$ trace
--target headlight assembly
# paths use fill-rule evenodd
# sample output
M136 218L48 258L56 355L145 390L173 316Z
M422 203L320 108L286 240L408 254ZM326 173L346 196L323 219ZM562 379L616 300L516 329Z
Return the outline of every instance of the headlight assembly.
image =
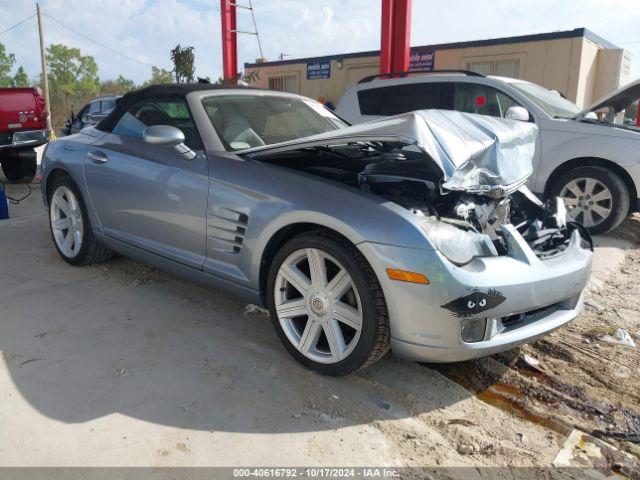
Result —
M444 222L429 218L421 221L421 225L437 249L448 259L453 263L457 265L464 265L477 257L490 256L497 256L497 250L487 235L482 234L472 231L463 229Z

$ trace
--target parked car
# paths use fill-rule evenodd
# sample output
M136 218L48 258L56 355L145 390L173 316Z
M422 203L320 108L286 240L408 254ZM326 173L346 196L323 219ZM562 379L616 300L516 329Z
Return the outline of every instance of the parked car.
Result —
M70 116L62 130L63 135L70 135L76 133L86 127L94 125L104 119L115 107L117 102L122 96L110 95L96 98L87 103L76 115L72 111Z
M602 233L617 227L629 213L640 210L640 130L633 125L623 125L621 112L640 97L640 80L611 94L588 108L583 110L557 92L548 90L534 83L510 78L485 76L472 72L447 72L397 78L368 77L348 89L338 104L336 113L354 124L414 110L432 108L448 109L536 123L540 131L534 162L534 173L529 181L529 187L543 199L561 196L569 209L569 215L582 223L593 233ZM602 120L597 121L596 111L607 110Z
M39 88L30 87L28 88L0 88L0 162L4 174L7 180L15 182L19 181L30 182L34 178L37 168L37 160L34 148L49 142L50 132L47 127L47 112L44 99Z
M49 211L53 243L65 262L78 266L108 260L116 252L186 276L268 307L277 333L292 357L322 374L343 375L363 369L391 350L401 357L422 361L449 362L474 358L508 349L543 335L573 319L580 311L591 262L588 233L577 223L568 221L561 200L542 204L523 185L531 175L536 133L536 125L450 111L420 111L350 128L321 104L304 97L274 91L183 84L153 86L125 95L104 122L49 144L44 154L42 192Z

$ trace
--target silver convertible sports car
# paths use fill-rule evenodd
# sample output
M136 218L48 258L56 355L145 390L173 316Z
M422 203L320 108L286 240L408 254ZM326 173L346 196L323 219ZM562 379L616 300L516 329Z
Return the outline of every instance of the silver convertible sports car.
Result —
M270 91L198 84L153 86L125 95L108 117L99 124L49 144L44 155L42 188L56 249L67 263L78 266L109 260L116 252L191 278L268 307L277 333L290 354L309 368L327 375L345 375L370 365L391 349L398 356L419 361L446 362L470 359L502 351L544 335L574 318L580 310L591 263L591 241L586 230L569 218L560 199L541 204L523 185L531 174L536 134L535 125L452 111L418 111L351 127L317 102L300 96Z

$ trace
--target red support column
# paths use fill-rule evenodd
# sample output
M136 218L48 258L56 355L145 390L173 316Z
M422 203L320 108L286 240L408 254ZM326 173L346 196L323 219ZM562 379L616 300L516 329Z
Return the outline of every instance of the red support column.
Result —
M638 106L636 120L636 126L639 127L640 127L640 103L639 101Z
M221 23L222 43L223 65L223 78L228 81L235 83L236 77L238 73L237 40L236 6L233 0L220 0L221 8Z
M410 45L411 0L382 0L381 44L380 57L380 74L388 74L394 72L402 72L407 71L409 67Z
M388 74L392 72L392 46L393 20L393 10L394 0L382 0L381 42L380 57L380 74Z

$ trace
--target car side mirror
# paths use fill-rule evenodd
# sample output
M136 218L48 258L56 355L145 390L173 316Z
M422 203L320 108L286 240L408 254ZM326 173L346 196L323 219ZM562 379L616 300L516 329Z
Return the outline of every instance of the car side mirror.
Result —
M528 111L524 107L518 106L513 106L508 108L505 114L505 119L513 120L517 121L528 122L530 119L530 115Z
M153 125L144 129L143 134L143 139L147 144L166 147L173 147L175 151L187 160L191 160L196 157L196 153L184 144L185 138L184 133L179 129L175 127L167 125Z

